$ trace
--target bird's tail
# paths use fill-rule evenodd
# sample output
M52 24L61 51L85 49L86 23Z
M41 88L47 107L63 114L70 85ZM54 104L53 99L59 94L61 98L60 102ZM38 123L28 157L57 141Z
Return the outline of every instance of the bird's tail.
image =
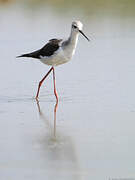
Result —
M18 56L15 58L26 57L31 57L30 54L23 54Z

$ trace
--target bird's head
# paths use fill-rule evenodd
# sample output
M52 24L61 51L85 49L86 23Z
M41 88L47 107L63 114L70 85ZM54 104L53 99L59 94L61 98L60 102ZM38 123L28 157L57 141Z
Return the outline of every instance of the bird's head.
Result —
M76 21L72 22L72 31L78 32L82 34L88 41L90 41L88 37L82 32L83 26L83 24L79 21Z

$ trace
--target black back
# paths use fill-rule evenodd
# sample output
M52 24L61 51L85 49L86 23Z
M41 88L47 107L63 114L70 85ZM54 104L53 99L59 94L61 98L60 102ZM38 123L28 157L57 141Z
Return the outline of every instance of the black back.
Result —
M53 39L49 40L49 41L45 46L38 50L31 53L25 54L18 56L19 57L29 57L36 58L40 59L40 56L44 56L42 57L47 56L48 56L48 57L54 54L54 52L58 50L59 46L59 43L63 40L61 39Z

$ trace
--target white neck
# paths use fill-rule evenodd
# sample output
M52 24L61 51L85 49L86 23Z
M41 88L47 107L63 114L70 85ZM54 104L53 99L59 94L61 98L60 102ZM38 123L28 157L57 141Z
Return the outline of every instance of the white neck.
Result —
M75 31L71 30L71 32L70 36L63 47L65 56L68 62L70 60L75 52L76 47L78 39L78 37L79 33Z
M71 30L71 34L70 35L69 40L72 45L76 47L78 39L78 37L79 33L73 30Z

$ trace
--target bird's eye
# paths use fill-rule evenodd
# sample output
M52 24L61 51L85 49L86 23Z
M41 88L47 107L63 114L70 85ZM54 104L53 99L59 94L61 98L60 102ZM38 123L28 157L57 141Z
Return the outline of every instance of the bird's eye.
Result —
M76 28L78 27L74 25L73 24L73 28L77 29Z

